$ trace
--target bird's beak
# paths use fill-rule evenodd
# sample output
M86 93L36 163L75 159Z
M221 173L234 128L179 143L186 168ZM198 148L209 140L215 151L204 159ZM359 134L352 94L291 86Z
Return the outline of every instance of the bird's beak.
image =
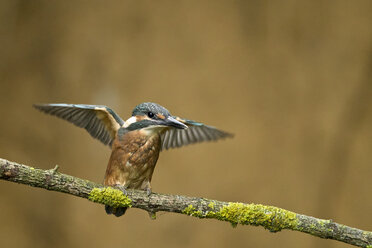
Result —
M188 127L188 126L179 121L174 118L170 116L168 117L164 120L166 126L169 126L174 127L180 129L187 129Z

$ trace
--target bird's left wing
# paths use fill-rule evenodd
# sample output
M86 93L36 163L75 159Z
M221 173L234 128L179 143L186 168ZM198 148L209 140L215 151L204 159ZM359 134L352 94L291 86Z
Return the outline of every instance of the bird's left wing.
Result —
M60 104L56 104L34 104L33 106L41 111L54 116L61 118L70 122L79 127L81 127L87 130L91 136L101 141L103 144L111 146L113 139L114 139L118 129L125 123L114 111L107 107L102 105L67 104L62 103Z
M185 129L170 128L161 134L162 148L164 150L171 148L175 148L195 143L207 141L214 141L225 138L234 136L232 134L215 128L216 127L209 126L195 121L184 119L178 117L174 117L179 121L187 125L189 128Z

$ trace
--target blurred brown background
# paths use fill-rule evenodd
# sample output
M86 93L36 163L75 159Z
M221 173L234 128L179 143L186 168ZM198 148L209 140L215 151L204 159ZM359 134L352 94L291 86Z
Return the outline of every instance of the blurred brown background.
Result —
M372 211L372 151L372 1L152 1L30 1L0 0L0 82L1 88L0 157L49 170L58 164L61 172L101 183L111 150L92 138L83 130L56 118L39 113L30 106L34 103L57 102L110 105L124 120L128 118L134 106L144 101L154 101L166 106L173 114L201 121L235 133L236 138L216 143L194 145L162 153L154 173L153 186L155 192L198 196L227 201L237 201L267 204L322 218L329 218L341 223L371 231ZM147 213L133 208L122 219L106 215L103 206L72 196L0 181L0 238L2 247L265 247L350 247L341 243L290 231L272 234L260 227L239 226L235 230L227 223L193 218L176 214L160 213L156 221L151 221Z

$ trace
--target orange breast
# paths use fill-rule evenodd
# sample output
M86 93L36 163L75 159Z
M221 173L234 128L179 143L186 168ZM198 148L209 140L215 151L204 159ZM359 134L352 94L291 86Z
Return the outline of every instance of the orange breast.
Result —
M144 189L151 188L150 184L153 172L160 152L161 144L160 136L157 133L150 136L139 130L135 130L116 137L113 143L111 156L107 168L104 183L106 185L121 185L129 188L140 189Z

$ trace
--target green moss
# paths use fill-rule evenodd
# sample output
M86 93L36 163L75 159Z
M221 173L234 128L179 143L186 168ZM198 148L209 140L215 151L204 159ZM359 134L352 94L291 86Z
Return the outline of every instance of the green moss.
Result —
M208 207L212 209L213 211L215 207L215 204L212 200L208 205Z
M108 187L106 188L93 188L89 195L89 200L95 202L111 206L116 208L119 207L131 207L131 199L128 198L122 191Z
M204 212L198 211L191 205L184 209L183 213L188 215L197 217L202 218L212 218L224 221L230 222L233 226L237 226L238 224L245 225L253 225L257 226L259 225L273 232L277 232L283 229L290 229L298 225L298 221L295 213L282 209L275 207L256 204L230 203L222 207L218 210Z

